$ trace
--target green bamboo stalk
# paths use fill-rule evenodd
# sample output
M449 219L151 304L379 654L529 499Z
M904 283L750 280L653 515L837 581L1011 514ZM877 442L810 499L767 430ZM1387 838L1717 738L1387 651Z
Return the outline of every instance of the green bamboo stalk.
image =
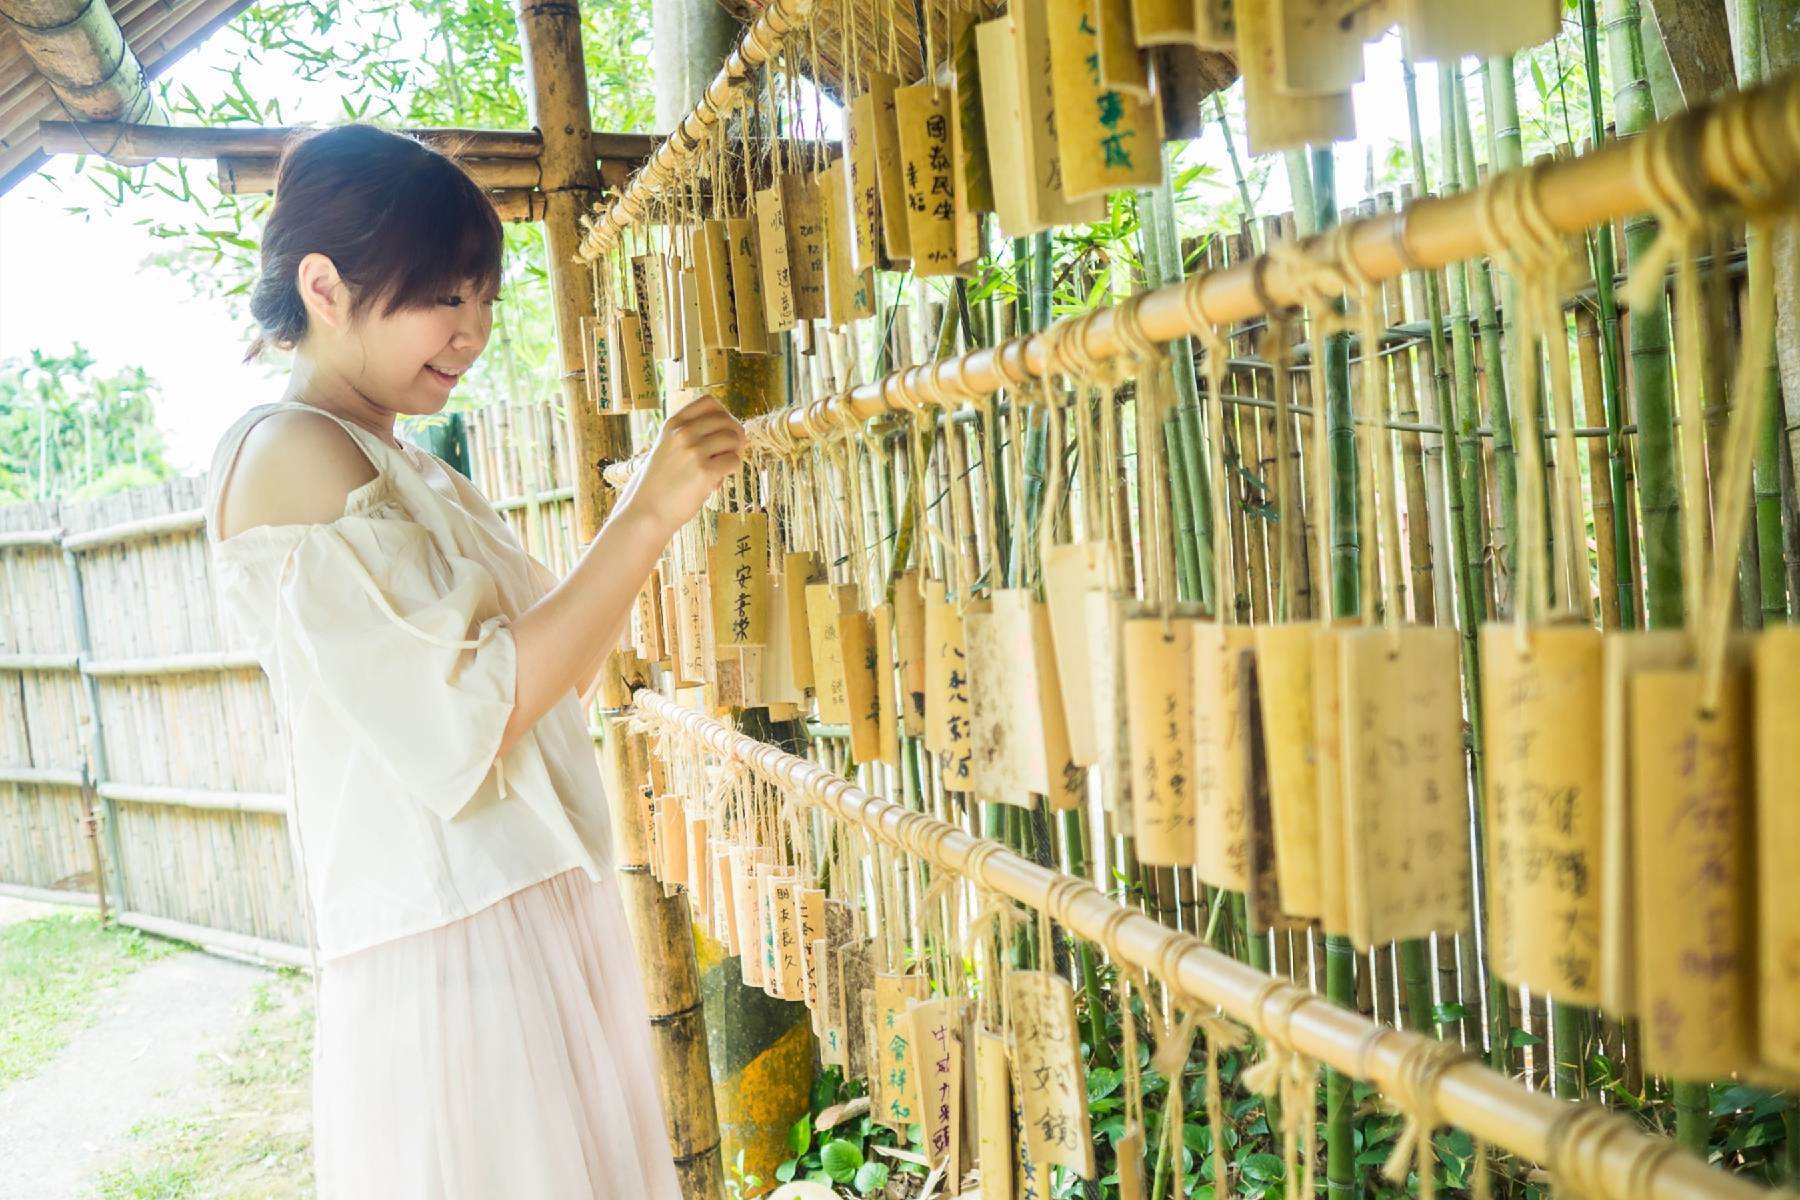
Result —
M1181 443L1181 427L1178 413L1171 413L1164 421L1164 433L1170 485L1170 508L1173 516L1178 595L1182 601L1196 600L1199 572L1191 488L1187 472L1186 459Z

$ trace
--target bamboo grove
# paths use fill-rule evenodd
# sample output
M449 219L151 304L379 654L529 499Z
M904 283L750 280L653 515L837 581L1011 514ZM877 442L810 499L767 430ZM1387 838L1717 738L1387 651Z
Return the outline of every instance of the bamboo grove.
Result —
M651 870L740 961L745 983L809 1006L822 1064L867 1085L868 1113L940 1195L1401 1194L1733 1195L1796 1174L1794 1081L1800 1068L1800 827L1788 689L1800 670L1800 635L1786 627L1800 532L1776 356L1777 265L1800 189L1800 80L1741 54L1742 93L1658 123L1645 118L1636 4L1612 4L1604 39L1619 103L1606 128L1594 0L1576 8L1592 97L1588 146L1524 163L1510 56L1558 34L1561 4L1065 1L1007 6L774 0L677 133L583 228L597 314L583 324L588 403L599 413L664 412L711 391L751 418L752 459L672 546L635 608L621 674L643 687L620 728L650 741L639 819ZM1441 179L1430 178L1409 56L1412 185L1340 213L1331 142L1352 137L1363 44L1398 21L1410 55L1437 62ZM1283 153L1296 211L1205 239L1180 234L1169 164L1233 69L1241 73L1249 154ZM1488 145L1473 137L1468 62L1478 62ZM1107 259L1104 229L1131 244L1132 272ZM1712 1117L1745 1114L1721 1143Z

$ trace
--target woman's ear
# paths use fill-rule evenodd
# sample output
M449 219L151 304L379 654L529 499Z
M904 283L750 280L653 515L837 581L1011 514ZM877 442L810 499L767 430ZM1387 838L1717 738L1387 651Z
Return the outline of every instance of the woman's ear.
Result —
M351 303L349 290L331 259L323 254L315 252L304 256L296 269L296 287L301 299L311 318L332 329L340 329L349 323Z

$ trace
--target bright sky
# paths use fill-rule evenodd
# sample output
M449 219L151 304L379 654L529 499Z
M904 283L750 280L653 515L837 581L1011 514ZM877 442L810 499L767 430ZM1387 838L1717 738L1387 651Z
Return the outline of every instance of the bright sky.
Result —
M0 359L27 356L32 348L62 354L78 341L94 355L101 373L139 365L161 384L164 401L158 417L175 466L185 471L203 471L219 434L243 408L273 398L282 383L271 367L238 365L248 336L224 302L194 297L186 282L144 261L164 247L144 226L154 218L189 218L191 210L153 196L138 198L122 209L109 209L93 184L70 173L67 159L0 198ZM1339 204L1349 206L1362 197L1366 147L1409 140L1397 37L1391 36L1366 48L1368 82L1354 89L1360 142L1339 146L1338 161ZM340 96L328 82L299 90L277 61L244 70L251 94L279 97L287 121L330 121L341 118ZM207 97L220 92L223 70L235 59L225 38L216 38L174 66L166 77ZM1210 125L1197 153L1221 168L1221 203L1236 205L1217 127ZM1420 66L1419 81L1427 146L1434 145L1436 77L1430 65ZM1269 213L1287 206L1285 173L1277 168L1262 202ZM88 208L83 216L65 212L72 204Z

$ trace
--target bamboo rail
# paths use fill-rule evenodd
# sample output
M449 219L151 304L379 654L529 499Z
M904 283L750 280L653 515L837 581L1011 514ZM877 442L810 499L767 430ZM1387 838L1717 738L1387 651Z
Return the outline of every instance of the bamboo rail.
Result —
M658 147L628 183L621 196L603 210L596 206L599 217L578 246L578 256L589 263L611 246L619 234L646 218L648 204L662 184L699 151L710 128L724 121L741 102L754 69L768 62L784 36L800 26L810 13L813 0L770 0L740 39L696 105Z
M1303 1056L1372 1082L1389 1097L1408 1096L1407 1068L1420 1046L1436 1039L1380 1025L1350 1009L1230 958L1199 939L1116 903L1090 882L1034 863L991 839L979 838L925 813L870 794L813 762L786 753L646 689L636 692L634 710L652 723L679 729L724 756L786 783L798 798L986 889L1046 912L1069 931L1101 944L1122 960L1157 976L1192 1002L1215 1006L1267 1038L1272 1014L1287 1013L1283 1040ZM1627 1200L1752 1199L1763 1189L1713 1168L1667 1140L1639 1132L1629 1119L1588 1104L1572 1104L1535 1092L1471 1059L1444 1068L1423 1098L1442 1120L1549 1168L1590 1196Z
M977 400L1014 382L1046 373L1048 341L1042 332L894 373L841 394L753 419L753 431L780 423L795 442L842 428L842 422L907 411L906 392L942 404ZM1423 197L1403 210L1347 221L1336 231L1351 266L1372 282L1379 283L1411 271L1432 270L1489 251L1478 216L1484 193L1478 190L1445 197ZM1299 304L1306 298L1291 268L1267 254L1144 293L1138 315L1144 334L1159 344L1198 332L1202 323L1223 324L1264 315L1269 309ZM1790 110L1800 106L1800 72L1789 75L1672 118L1698 127L1699 165L1708 188L1723 190L1743 175L1724 134L1724 114L1743 107L1777 181L1791 192L1800 192L1800 148L1789 134ZM1653 201L1632 169L1630 143L1614 141L1585 155L1540 166L1538 194L1545 214L1558 233L1573 234L1652 207ZM1116 357L1126 352L1114 307L1096 311L1081 338L1081 351L1093 360ZM1314 256L1326 250L1326 239L1317 235L1301 242Z

